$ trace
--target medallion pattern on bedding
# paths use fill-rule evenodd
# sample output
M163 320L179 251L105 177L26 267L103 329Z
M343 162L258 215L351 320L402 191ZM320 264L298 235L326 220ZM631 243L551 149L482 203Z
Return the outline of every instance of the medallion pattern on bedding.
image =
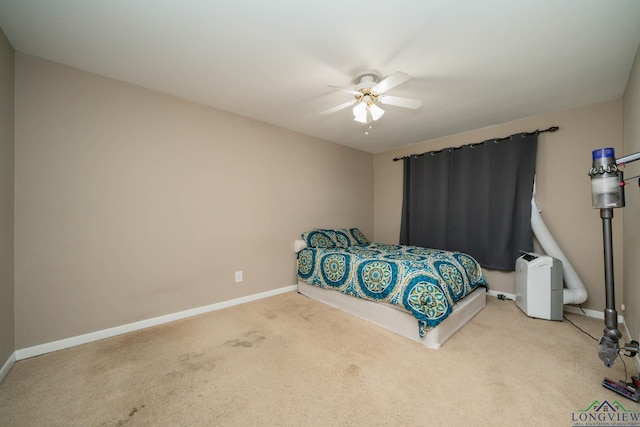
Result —
M417 319L419 333L421 337L430 329L436 326L448 316L457 302L478 287L487 285L480 266L476 260L464 253L417 247L372 243L342 248L304 248L298 255L298 276L300 280L318 287L332 289L355 297L397 305L408 311Z

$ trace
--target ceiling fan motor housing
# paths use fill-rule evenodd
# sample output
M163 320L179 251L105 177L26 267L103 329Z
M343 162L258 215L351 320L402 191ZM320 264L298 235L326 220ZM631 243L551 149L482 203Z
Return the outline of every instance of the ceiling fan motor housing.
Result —
M354 79L356 85L355 90L360 91L363 89L369 89L376 85L380 80L381 77L380 74L374 71L366 71L358 74Z

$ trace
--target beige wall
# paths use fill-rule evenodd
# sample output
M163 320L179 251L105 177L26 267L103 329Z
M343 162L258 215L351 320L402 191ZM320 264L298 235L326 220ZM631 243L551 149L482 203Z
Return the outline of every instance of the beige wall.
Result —
M295 258L290 248L301 231L314 227L358 226L379 242L398 243L402 197L402 164L392 158L557 125L560 132L541 134L538 155L538 203L545 221L587 286L590 297L583 307L601 311L604 307L601 225L597 210L591 210L588 174L593 149L612 145L619 154L639 151L640 67L637 60L623 99L572 110L547 114L426 142L374 156L189 102L18 53L16 57L15 346L11 278L2 277L0 362L17 349L293 284L295 280ZM624 301L630 330L637 338L640 308L637 224L638 191L627 188L627 210L615 210L614 231L618 307ZM13 153L13 106L4 102L0 115L2 126L0 154L7 180L13 179ZM13 50L3 37L0 41L0 90L12 92ZM514 292L513 273L486 272L494 291ZM1 225L13 220L11 185L0 188L2 200ZM13 273L11 249L0 247L4 275ZM244 282L233 283L233 272L244 270ZM629 166L627 175L638 174L638 163ZM11 225L1 232L13 234Z
M13 275L14 193L14 52L12 47L0 29L0 369L15 351L14 328L14 279Z
M373 235L373 155L338 145L23 54L16 53L16 101L15 300L17 349L291 285L296 283L294 241L303 231L316 227L360 227L367 235ZM244 282L234 283L234 271L243 270Z
M590 182L587 174L592 162L591 153L594 149L611 146L622 153L622 99L613 101L567 111L551 113L462 134L449 136L380 154L374 155L374 237L379 242L397 243L399 238L402 197L402 183L403 163L391 161L396 157L448 147L453 147L497 137L503 137L519 132L547 128L554 125L561 127L558 132L540 134L537 158L537 191L536 200L546 224L584 282L590 296L583 307L603 312L605 306L602 243L602 226L598 211L591 208ZM622 302L622 222L618 210L613 222L614 236L615 271L618 305ZM494 270L485 272L493 290L514 294L515 280L514 274Z
M626 188L626 207L624 211L624 300L626 306L625 321L633 339L639 340L640 328L640 264L639 260L640 248L640 190L638 186L638 180L634 179ZM639 47L624 96L624 150L621 154L628 154L640 152L640 49ZM640 174L640 160L626 166L625 174L628 177Z

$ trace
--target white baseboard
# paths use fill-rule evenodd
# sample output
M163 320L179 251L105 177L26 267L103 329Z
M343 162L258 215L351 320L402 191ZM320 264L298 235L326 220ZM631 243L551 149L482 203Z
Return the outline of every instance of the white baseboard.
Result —
M16 360L16 353L14 352L5 363L0 370L0 383L2 382L10 370L13 365L15 364Z
M253 301L269 297L288 292L297 290L297 284L285 287L226 301L157 317L86 334L43 344L16 350L13 357L14 362L20 360L71 347L147 328L206 313Z
M599 311L587 309L582 309L579 307L568 305L564 305L563 311L575 314L581 314L590 317L604 320L604 311ZM624 318L622 315L618 315L618 323L624 323Z
M582 309L578 307L570 305L564 305L563 311L576 314L580 314L599 319L604 319L604 312L587 309ZM516 296L513 294L493 290L489 290L487 295L494 297L498 297L498 295L503 295L507 298L515 301ZM618 323L624 323L624 319L622 315L618 315Z

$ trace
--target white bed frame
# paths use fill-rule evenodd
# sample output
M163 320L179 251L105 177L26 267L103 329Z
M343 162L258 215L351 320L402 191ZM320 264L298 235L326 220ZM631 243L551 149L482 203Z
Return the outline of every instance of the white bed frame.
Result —
M389 305L361 299L333 290L321 288L299 281L298 286L299 293L334 307L340 310L363 319L408 338L418 342L431 349L437 349L480 311L486 306L486 291L485 287L479 287L459 302L448 317L436 327L430 330L421 338L418 331L418 321L414 316L407 312Z

